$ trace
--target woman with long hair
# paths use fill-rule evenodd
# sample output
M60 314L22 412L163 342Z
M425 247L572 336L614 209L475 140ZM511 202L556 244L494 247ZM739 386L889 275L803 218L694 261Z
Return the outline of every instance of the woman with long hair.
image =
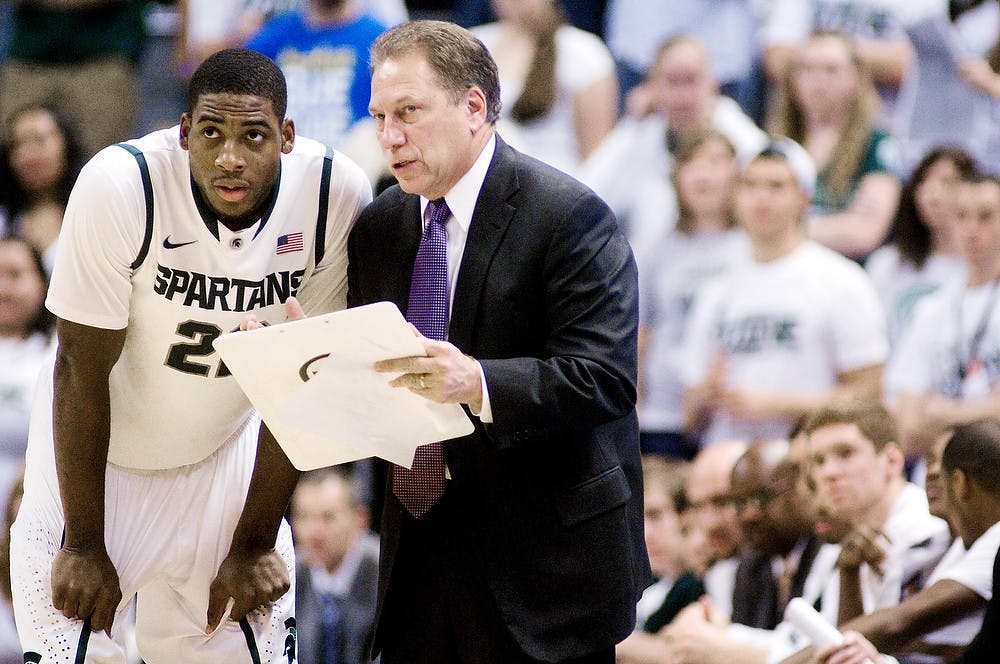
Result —
M698 288L708 280L721 275L750 256L749 244L743 231L737 227L732 206L732 198L737 174L735 150L730 142L719 132L696 130L679 138L675 151L676 164L672 178L677 201L675 218L670 221L671 230L654 245L636 249L640 273L640 320L639 343L640 377L639 414L641 447L647 452L690 458L696 450L694 443L684 438L683 386L679 379L684 335L688 314Z
M971 155L959 148L942 146L929 151L918 164L904 187L890 233L890 242L873 253L866 263L866 269L876 287L886 311L890 342L895 345L917 302L949 280L960 276L963 270L961 260L958 256L952 225L955 184L976 171L976 164Z
M816 33L798 50L789 75L778 93L767 123L769 134L789 137L805 147L815 162L818 178L808 229L811 238L851 258L862 260L883 242L899 200L900 184L897 174L900 156L897 142L877 126L879 105L877 92L862 65L852 41L847 36L837 33Z
M619 96L614 64L608 49L598 37L566 24L561 8L555 0L491 0L498 21L473 28L473 32L487 46L497 63L503 104L502 117L516 125L519 149L574 175L581 161L588 156L612 129L617 119Z
M51 268L55 246L69 194L83 163L83 153L74 131L66 119L49 106L40 104L23 107L11 116L3 129L0 186L4 190L0 198L5 219L0 224L0 231L23 236L42 251L46 266Z

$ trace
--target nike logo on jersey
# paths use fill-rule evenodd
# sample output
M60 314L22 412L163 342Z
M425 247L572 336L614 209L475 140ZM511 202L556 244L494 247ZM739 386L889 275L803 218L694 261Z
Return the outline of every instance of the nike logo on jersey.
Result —
M174 243L170 241L170 237L169 236L163 240L163 247L166 249L173 249L189 245L198 241L196 240L186 242L178 243Z

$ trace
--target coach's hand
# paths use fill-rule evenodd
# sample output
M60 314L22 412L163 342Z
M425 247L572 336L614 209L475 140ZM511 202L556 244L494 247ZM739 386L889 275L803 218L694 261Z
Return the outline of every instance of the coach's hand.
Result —
M210 587L206 633L210 634L217 629L224 616L225 608L230 597L235 602L228 618L238 622L253 610L276 601L290 589L290 578L284 561L274 548L260 553L241 553L232 551L227 555Z
M110 636L115 614L122 598L118 574L104 547L100 546L87 550L64 547L57 553L53 563L51 577L53 604L66 618L88 620L93 631L104 631Z

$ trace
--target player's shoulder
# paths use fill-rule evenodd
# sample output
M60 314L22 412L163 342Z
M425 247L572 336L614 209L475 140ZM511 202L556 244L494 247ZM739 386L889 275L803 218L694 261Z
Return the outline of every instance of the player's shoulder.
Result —
M85 188L107 192L141 190L145 180L151 180L155 183L160 172L173 168L174 164L187 163L184 159L175 128L160 130L139 138L107 146L96 153L83 167L76 181L75 188Z
M352 159L342 152L334 149L319 141L303 136L296 136L293 149L289 154L283 156L283 163L292 170L291 176L297 178L307 178L311 175L323 178L327 172L333 187L352 191L362 197L366 191L370 197L371 186L366 174Z

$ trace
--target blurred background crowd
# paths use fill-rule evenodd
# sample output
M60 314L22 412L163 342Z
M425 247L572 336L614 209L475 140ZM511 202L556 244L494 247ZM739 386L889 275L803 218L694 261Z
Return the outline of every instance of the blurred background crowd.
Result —
M0 4L0 486L10 518L16 499L35 376L53 345L53 322L43 304L65 203L81 165L101 147L175 124L186 108L186 79L206 54L241 44L274 58L286 75L296 131L346 152L366 170L377 192L390 184L368 115L368 46L385 28L412 18L438 18L469 26L495 56L502 84L501 136L514 146L579 178L609 202L634 249L641 288L639 414L646 465L646 541L658 580L640 602L638 631L619 649L622 662L779 662L803 643L780 619L790 597L804 596L833 622L858 630L880 649L912 662L949 662L977 633L991 590L999 521L1000 434L981 422L1000 415L1000 74L1000 4L995 0L71 0L16 0ZM299 557L300 662L361 662L373 620L381 468L374 462L307 474L293 500L291 515ZM747 166L763 149L786 160L797 185L789 195L775 175ZM981 465L969 471L965 452L945 449L966 438L978 441ZM10 616L0 620L0 646L21 662ZM976 495L968 499L941 478L960 472Z

